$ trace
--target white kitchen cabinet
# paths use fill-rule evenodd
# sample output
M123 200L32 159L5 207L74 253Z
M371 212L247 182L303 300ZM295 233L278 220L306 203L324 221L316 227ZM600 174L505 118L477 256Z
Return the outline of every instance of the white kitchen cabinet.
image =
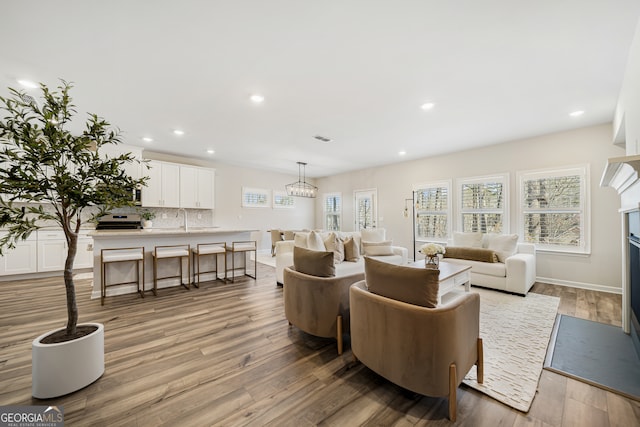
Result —
M149 178L147 186L142 189L142 205L146 207L163 207L176 208L180 207L180 199L179 195L180 187L180 167L178 164L156 161L149 161L149 169L143 171Z
M26 274L31 273L35 273L37 270L37 238L36 233L32 233L26 240L17 242L14 249L5 249L4 254L0 259L0 275Z
M117 145L105 145L100 148L100 154L104 157L108 156L112 158L128 153L132 154L133 157L138 160L142 159L142 148L131 146L123 144ZM135 162L125 164L123 168L127 174L134 179L138 179L143 176L143 171L146 167L136 162Z
M38 230L37 234L38 246L38 262L37 271L40 272L59 271L64 269L67 252L67 244L64 236L64 232L60 230Z
M214 209L214 169L191 166L180 166L180 207L185 208Z
M74 269L89 268L93 268L93 237L88 236L89 230L81 230L78 237L77 250L75 259L74 264Z

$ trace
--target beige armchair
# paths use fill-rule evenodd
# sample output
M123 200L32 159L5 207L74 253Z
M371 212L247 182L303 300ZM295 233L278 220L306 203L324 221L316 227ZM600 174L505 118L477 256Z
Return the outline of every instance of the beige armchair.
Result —
M449 300L434 309L398 301L368 291L365 281L360 281L350 287L351 345L354 356L370 369L394 383L409 390L425 395L437 397L448 396L450 421L456 420L456 390L473 364L477 365L478 382L483 383L483 366L482 341L479 335L479 295L474 293L448 293Z
M271 240L271 253L272 257L275 256L276 244L278 242L282 241L283 239L282 235L282 231L278 229L272 229L270 230Z
M342 334L349 332L349 286L365 277L363 272L339 277L324 277L314 276L299 272L288 266L284 270L284 284L283 288L285 315L290 325L293 325L305 332L315 336L330 338L336 338L338 354L343 354L343 339Z

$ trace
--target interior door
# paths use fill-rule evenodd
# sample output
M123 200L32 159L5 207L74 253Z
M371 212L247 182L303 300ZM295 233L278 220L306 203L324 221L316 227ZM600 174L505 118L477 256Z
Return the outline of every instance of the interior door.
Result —
M354 204L355 226L355 231L367 228L377 228L377 189L369 189L367 190L356 190L354 193Z

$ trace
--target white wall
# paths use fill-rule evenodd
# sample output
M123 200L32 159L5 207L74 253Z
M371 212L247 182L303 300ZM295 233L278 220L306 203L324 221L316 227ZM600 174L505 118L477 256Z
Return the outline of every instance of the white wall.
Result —
M343 231L353 230L353 192L358 189L377 188L379 200L379 226L388 229L388 236L397 244L408 248L412 256L412 219L402 216L406 198L411 198L413 184L451 179L455 188L455 179L509 172L510 216L510 232L515 233L517 226L516 210L517 202L516 171L522 171L590 163L591 213L591 255L585 256L542 253L538 255L537 276L546 282L619 292L621 288L621 276L620 265L621 249L620 216L617 211L620 201L614 189L598 187L607 158L624 155L624 150L612 144L611 125L607 124L511 142L447 155L406 162L318 179L316 183L321 193L330 192L343 192ZM322 207L320 197L316 206L316 227L322 227Z
M618 129L623 129L623 136L619 138L621 143L626 143L626 154L631 155L640 154L640 20L639 22L636 31L629 53L628 61L622 86L615 114L614 123L614 132L618 133Z
M295 198L295 208L291 209L257 208L245 208L241 206L241 199L242 187L249 187L270 190L284 191L285 185L297 180L298 176L240 167L202 159L185 158L144 150L143 158L158 160L215 168L215 208L213 212L213 225L224 227L239 228L254 228L259 230L253 238L257 238L259 249L270 251L271 245L270 234L266 232L271 228L292 229L312 228L315 221L314 212L314 199Z

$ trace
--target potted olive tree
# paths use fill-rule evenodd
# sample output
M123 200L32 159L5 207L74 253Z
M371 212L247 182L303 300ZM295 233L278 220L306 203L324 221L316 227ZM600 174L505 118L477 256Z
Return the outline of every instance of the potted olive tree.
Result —
M67 327L45 333L32 342L32 394L40 399L66 394L86 386L99 378L104 371L104 329L102 324L92 323L79 325L73 271L79 233L82 223L92 221L117 207L133 204L132 190L139 184L144 185L147 178L135 179L126 174L123 167L126 163L137 162L130 153L112 157L100 156L99 151L102 146L121 143L119 131L111 128L108 122L94 114L89 114L83 131L72 133L68 128L76 111L69 94L72 85L64 81L56 90L50 90L41 83L42 100L38 100L24 92L9 88L10 97L0 97L0 224L4 233L0 239L0 255L11 249L16 243L44 225L56 225L64 231L68 249L64 270L64 282L66 291Z

